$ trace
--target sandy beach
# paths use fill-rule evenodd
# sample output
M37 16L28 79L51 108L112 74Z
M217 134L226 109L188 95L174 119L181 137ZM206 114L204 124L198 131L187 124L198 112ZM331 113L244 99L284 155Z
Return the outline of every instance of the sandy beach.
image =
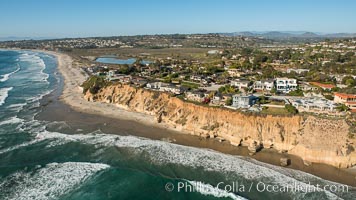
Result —
M127 120L132 120L149 125L154 125L162 128L166 128L164 126L159 124L155 123L154 118L145 114L135 112L127 111L116 106L112 104L107 104L99 102L91 102L84 100L82 92L80 86L87 78L82 70L78 67L73 66L73 62L71 57L67 55L61 53L45 51L48 53L53 55L57 57L58 63L58 70L62 75L64 79L64 85L62 95L60 96L60 100L69 105L76 111L84 112L92 114L97 114L105 116Z

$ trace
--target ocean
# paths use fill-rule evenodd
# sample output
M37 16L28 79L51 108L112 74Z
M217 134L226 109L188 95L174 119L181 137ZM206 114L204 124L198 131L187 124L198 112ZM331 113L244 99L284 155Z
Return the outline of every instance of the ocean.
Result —
M67 128L74 125L66 121L40 120L36 116L46 108L41 104L41 100L45 97L61 90L61 77L57 70L57 62L53 56L42 53L30 51L16 51L0 50L0 199L65 199L76 200L99 199L214 199L356 199L356 193L355 188L345 186L334 182L328 181L304 172L263 163L247 157L225 154L211 150L174 144L167 141L156 140L140 137L123 130L115 129L116 134L110 134L100 129L88 131L78 128Z

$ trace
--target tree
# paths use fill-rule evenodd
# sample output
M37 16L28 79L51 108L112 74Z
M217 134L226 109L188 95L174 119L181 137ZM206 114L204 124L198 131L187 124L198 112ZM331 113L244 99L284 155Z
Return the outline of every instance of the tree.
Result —
M344 84L348 86L348 87L352 87L356 85L356 83L355 79L351 76L345 76L342 80L342 84Z
M239 90L238 89L233 87L229 85L226 85L221 87L217 90L221 93L226 94L237 93Z
M225 102L226 105L231 106L233 102L232 103L232 98L228 98Z
M293 114L297 114L298 112L298 111L294 106L290 104L287 104L286 103L285 108L289 113Z
M336 109L340 111L341 112L350 110L350 108L343 104L339 105Z

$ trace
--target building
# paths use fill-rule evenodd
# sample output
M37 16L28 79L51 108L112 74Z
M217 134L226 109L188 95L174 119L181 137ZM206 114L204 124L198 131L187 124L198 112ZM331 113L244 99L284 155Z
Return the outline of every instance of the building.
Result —
M287 73L296 72L294 73L301 74L305 72L309 72L311 70L307 69L295 69L289 68L291 69L287 69Z
M334 88L335 88L335 85L331 84L327 84L315 82L310 82L310 84L318 87L323 89L324 90L329 90L329 91Z
M297 80L292 78L277 78L275 82L276 82L276 88L277 92L288 93L291 91L296 90L298 85L297 82Z
M207 53L211 55L214 54L218 54L219 52L219 50L209 50Z
M245 80L235 79L234 81L233 79L230 83L230 85L236 87L241 90L243 88L248 88L250 86L250 82L249 80Z
M175 94L181 94L183 93L183 89L181 87L177 87L174 85L168 83L158 82L150 82L152 83L147 83L146 86L147 89L157 90L163 92L169 92Z
M168 83L156 82L150 82L152 83L147 83L146 85L146 89L147 88L149 89L160 90L161 87L164 86L162 87L169 85Z
M228 69L227 71L230 77L241 77L241 75L245 74L238 69Z
M318 87L314 86L309 83L305 82L304 82L300 84L299 83L299 88L303 91L317 91L318 89Z
M295 99L292 101L292 105L296 107L300 112L335 112L336 110L337 105L332 101L328 100L324 98L312 97L308 98L305 98Z
M337 103L345 104L346 103L356 102L356 95L352 94L340 93L334 93L334 102Z
M186 92L185 96L187 100L201 102L204 100L205 96L204 92L198 91L188 91L190 92Z
M225 105L226 101L230 98L231 98L231 94L222 94L218 92L214 94L211 100L211 103L215 105Z
M238 108L248 108L252 106L257 103L258 97L252 95L248 95L246 96L238 94L239 95L233 95L232 98L232 106Z
M183 89L180 87L175 87L177 86L170 84L166 84L168 85L161 85L160 89L158 90L164 92L169 92L175 94L181 94L183 93Z
M255 81L253 85L253 89L257 91L271 91L273 89L274 85L274 81L271 79L265 79L267 80Z
M352 112L356 112L356 102L346 102L345 104Z

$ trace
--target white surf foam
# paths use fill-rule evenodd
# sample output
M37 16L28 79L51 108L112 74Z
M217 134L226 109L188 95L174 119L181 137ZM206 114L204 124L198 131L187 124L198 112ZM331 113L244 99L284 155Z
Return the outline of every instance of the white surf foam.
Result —
M10 87L6 88L0 88L0 106L4 104L6 99L8 96L8 92L12 90L13 88L14 87Z
M97 163L73 162L68 162L64 163L52 163L48 164L44 167L31 172L20 171L5 178L5 180L0 183L0 191L2 191L3 198L8 200L12 199L21 200L34 199L38 200L57 199L63 195L75 189L98 172L106 169L110 167L109 165Z
M13 117L12 117L8 119L1 121L0 122L0 126L10 124L17 124L23 122L24 120L19 118L15 116Z
M323 184L331 184L341 186L341 184L331 182L301 171L294 170L266 164L260 165L256 163L257 161L251 162L251 159L238 156L229 155L206 149L202 149L174 144L153 140L146 139L133 136L123 136L103 134L98 134L84 135L80 134L76 135L69 135L53 132L43 131L40 135L40 137L51 139L58 138L51 143L51 146L61 145L67 142L74 141L88 144L92 144L98 147L103 147L116 146L120 148L126 148L130 149L130 153L137 154L137 156L142 156L142 153L153 163L160 165L173 164L186 166L196 168L201 168L206 171L221 172L231 174L230 178L234 180L242 177L245 179L253 181L264 180L272 184L276 184L283 186L297 184L304 188L309 187L308 182L313 180ZM331 199L338 198L338 196L328 191L324 191L327 196ZM306 193L296 193L294 197L299 198L303 198ZM299 176L305 177L302 179L298 179Z
M16 70L7 74L1 75L2 77L0 80L0 82L4 82L8 80L11 75L14 74L20 70L20 68L19 66Z
M2 150L0 150L0 155L14 150L19 149L23 147L29 146L43 140L44 139L37 139L27 142L25 142L20 144L9 147Z
M37 53L33 54L29 53L24 53L19 57L21 62L27 62L31 64L31 66L37 67L35 68L31 68L27 69L27 71L31 71L38 70L37 66L38 68L39 66L39 73L31 73L34 75L31 77L31 81L46 81L44 82L48 83L49 74L45 73L44 71L46 67L44 60L40 57L39 57Z

